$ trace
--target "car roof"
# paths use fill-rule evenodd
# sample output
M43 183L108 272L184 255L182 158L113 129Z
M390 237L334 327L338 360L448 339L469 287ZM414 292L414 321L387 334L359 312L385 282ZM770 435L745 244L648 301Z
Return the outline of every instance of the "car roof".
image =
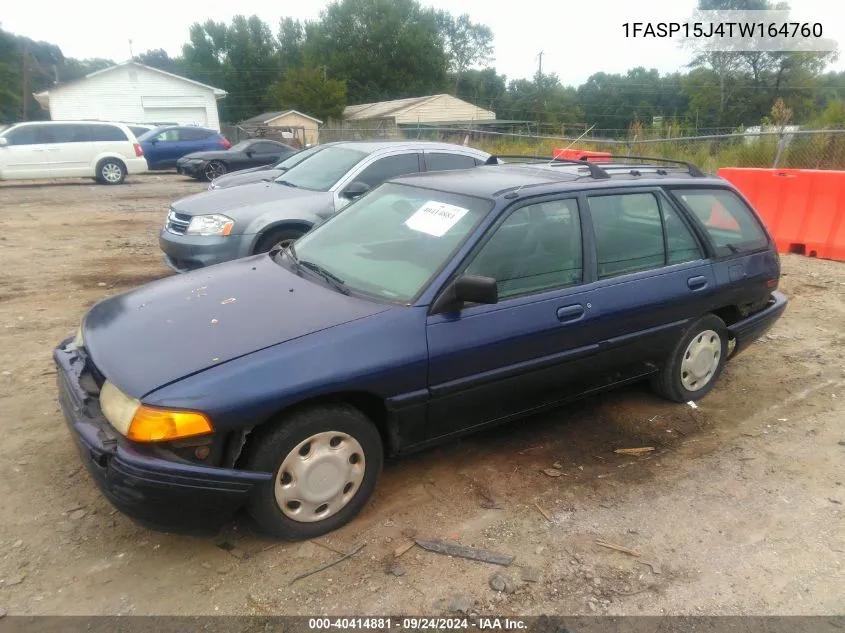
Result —
M15 123L9 127L11 128L32 125L61 125L65 124L80 125L105 125L126 126L130 125L121 122L113 121L83 120L41 120L39 121L27 121Z
M729 186L725 180L717 176L707 175L694 176L684 169L659 165L646 165L620 162L595 164L606 171L608 177L598 178L591 175L589 166L584 164L549 162L510 163L480 166L472 169L411 174L388 180L391 182L490 199L494 199L513 193L535 196L551 193L600 189L623 186L640 187L686 184L718 185Z
M401 140L373 140L351 141L338 141L324 144L361 151L371 154L377 152L398 149L417 150L437 150L452 151L459 150L482 157L488 157L489 154L478 149L457 144L434 141L420 140Z

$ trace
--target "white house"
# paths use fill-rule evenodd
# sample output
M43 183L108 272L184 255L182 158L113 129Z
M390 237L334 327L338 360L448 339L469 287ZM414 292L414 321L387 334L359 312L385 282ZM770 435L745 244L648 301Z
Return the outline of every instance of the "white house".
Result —
M101 120L137 123L195 125L220 130L217 101L225 97L226 91L133 61L129 61L91 73L83 78L54 86L49 90L33 94L42 108L49 111L52 120Z

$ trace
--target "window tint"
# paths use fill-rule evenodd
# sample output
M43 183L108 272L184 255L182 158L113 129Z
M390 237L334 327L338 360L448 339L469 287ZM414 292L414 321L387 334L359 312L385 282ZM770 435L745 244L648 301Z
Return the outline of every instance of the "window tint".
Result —
M417 153L404 154L394 155L379 159L364 169L355 179L366 184L372 188L389 179L411 173L416 173L420 171L419 166L419 159Z
M5 136L9 145L27 145L38 144L46 142L42 133L41 133L43 126L37 125L30 125L12 129Z
M459 154L454 154L442 152L436 153L426 153L425 158L428 171L440 171L472 168L477 165L476 161L473 157Z
M83 138L86 140L101 142L122 141L127 141L129 137L119 128L112 125L90 125L86 126L76 126L74 127L85 128L76 132L76 138Z
M179 130L179 139L182 141L196 141L203 140L209 137L210 135L209 131L199 128L184 128Z
M260 142L254 144L251 148L255 153L262 154L280 154L284 149L284 148L272 143L264 142Z
M731 191L714 189L694 190L682 189L674 192L692 211L705 227L715 245L717 255L724 256L736 252L745 252L766 247L768 243L767 237L758 222L743 201Z
M589 202L595 237L599 279L661 267L667 264L675 264L700 259L702 255L696 239L679 214L667 204L663 204L663 213L655 195L651 193L596 196L590 197Z
M497 280L500 297L507 297L574 285L582 282L582 252L581 233L576 200L568 199L542 203L520 208L509 215L474 257L465 272L469 274L492 277Z

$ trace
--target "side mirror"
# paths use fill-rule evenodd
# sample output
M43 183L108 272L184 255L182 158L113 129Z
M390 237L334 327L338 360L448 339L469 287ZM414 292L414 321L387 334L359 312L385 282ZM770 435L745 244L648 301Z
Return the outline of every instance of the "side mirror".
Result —
M366 193L370 190L370 187L364 183L359 181L354 181L343 191L342 196L348 199L354 199Z
M496 279L489 277L470 275L461 275L452 281L435 301L431 311L435 314L459 309L464 303L493 304L498 303L498 289Z
M159 141L157 138L153 138L149 140L152 145L156 145Z
M8 139L4 137L0 137L0 147L3 147L8 145Z
M249 149L245 151L245 155L248 157L252 157L254 153L254 151L250 149Z

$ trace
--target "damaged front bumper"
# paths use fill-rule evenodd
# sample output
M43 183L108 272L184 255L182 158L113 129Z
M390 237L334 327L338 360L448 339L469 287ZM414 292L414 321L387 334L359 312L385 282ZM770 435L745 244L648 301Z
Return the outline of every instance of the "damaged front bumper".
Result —
M114 430L102 414L97 397L82 387L90 384L93 379L85 351L75 347L69 337L55 349L53 355L57 370L59 402L84 464L101 491L118 510L146 527L177 532L212 532L218 530L246 501L254 488L272 479L272 474L201 466L163 456L160 448L131 442Z

